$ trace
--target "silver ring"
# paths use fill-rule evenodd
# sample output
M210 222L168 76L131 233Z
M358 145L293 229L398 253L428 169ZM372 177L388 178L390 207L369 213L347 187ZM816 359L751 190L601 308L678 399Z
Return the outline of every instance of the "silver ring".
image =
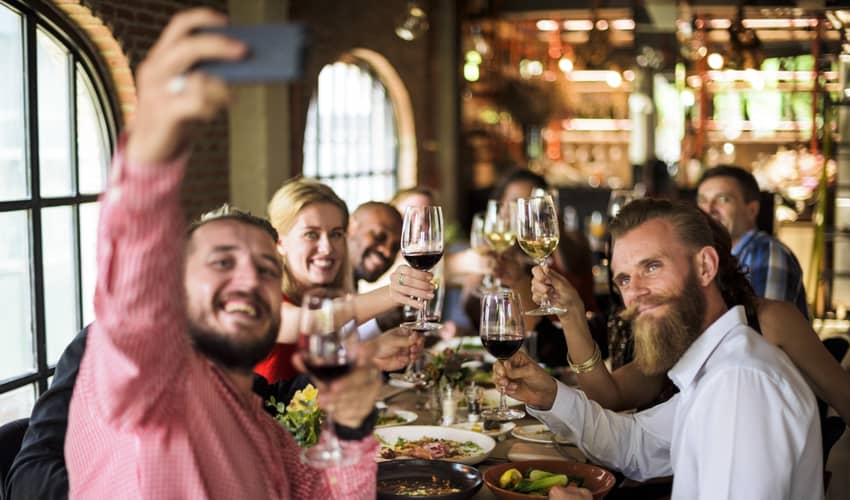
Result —
M167 86L167 90L170 94L174 95L178 95L182 93L185 89L187 85L187 77L183 74L174 77L169 80Z
M404 282L405 274L404 276L403 274L399 276L398 281L398 285L400 286L404 286Z

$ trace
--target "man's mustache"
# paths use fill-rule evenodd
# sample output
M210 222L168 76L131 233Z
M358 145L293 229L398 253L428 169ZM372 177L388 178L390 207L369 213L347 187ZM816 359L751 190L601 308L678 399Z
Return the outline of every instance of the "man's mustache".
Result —
M384 263L390 262L389 258L378 251L373 249L369 249L365 252L364 256L364 260L370 256L370 255L374 255L380 258L380 260Z
M638 315L638 311L641 307L650 306L657 306L672 302L673 298L669 296L656 296L644 299L638 302L633 303L619 314L620 318L626 321L633 321Z

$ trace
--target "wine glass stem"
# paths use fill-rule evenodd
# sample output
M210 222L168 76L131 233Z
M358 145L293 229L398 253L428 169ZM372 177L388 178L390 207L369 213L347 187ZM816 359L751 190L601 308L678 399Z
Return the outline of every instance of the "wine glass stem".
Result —
M542 300L540 304L540 309L547 309L551 307L548 295L548 290L544 295ZM546 263L546 259L542 259L537 262L545 274L549 271Z
M333 420L333 409L331 405L325 408L325 419L323 423L322 435L320 440L322 448L325 452L337 457L341 456L341 447L335 431Z
M420 299L421 305L418 311L417 316L417 322L419 325L424 327L427 321L426 311L428 307L428 300L424 299Z
M507 409L506 395L504 387L500 387L500 395L499 410L502 412L506 411Z

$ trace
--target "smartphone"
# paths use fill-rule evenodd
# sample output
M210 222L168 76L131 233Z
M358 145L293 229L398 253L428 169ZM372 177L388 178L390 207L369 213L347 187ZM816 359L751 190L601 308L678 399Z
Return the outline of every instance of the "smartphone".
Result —
M236 61L202 61L193 68L233 83L285 82L299 79L303 74L307 48L307 29L305 25L297 23L285 23L281 24L267 24L202 28L196 32L217 33L239 40L249 46L249 51L243 59Z

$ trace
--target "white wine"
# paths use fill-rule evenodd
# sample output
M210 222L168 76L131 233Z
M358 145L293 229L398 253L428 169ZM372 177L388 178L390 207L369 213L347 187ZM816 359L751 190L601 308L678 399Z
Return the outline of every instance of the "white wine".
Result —
M514 231L505 231L503 232L493 231L485 234L485 237L488 242L495 251L500 254L512 247L515 243L516 237Z
M534 260L540 261L546 258L554 251L558 244L559 240L559 236L545 236L535 239L518 239L519 245L524 252Z

